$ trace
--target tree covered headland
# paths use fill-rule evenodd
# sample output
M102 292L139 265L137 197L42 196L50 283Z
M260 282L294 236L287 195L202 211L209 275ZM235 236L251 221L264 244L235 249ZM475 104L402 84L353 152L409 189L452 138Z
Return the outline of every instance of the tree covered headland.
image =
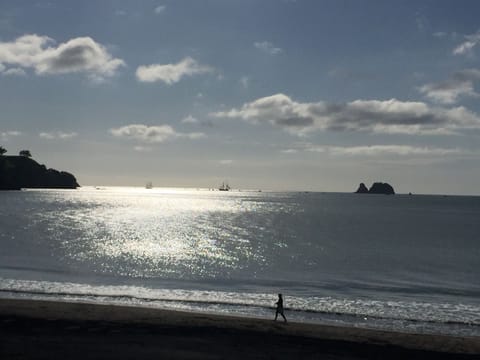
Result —
M18 190L22 188L61 188L74 189L79 187L75 176L67 172L48 169L45 165L41 165L31 158L31 153L27 150L22 150L19 156L5 156L6 149L0 146L0 190Z

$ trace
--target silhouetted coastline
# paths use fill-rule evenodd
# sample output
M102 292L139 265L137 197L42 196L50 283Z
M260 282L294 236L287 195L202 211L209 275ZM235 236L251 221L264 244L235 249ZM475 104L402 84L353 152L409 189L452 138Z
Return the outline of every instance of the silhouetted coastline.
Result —
M74 175L70 173L53 169L48 169L45 165L41 165L31 158L24 156L0 156L0 190L19 190L23 188L54 188L75 189L80 186L77 181Z

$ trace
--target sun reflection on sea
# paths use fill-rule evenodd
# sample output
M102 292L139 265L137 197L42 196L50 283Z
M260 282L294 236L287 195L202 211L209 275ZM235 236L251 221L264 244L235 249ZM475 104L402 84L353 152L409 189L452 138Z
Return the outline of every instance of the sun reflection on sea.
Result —
M256 201L253 193L232 193L227 195L217 192L176 189L105 188L105 190L85 189L71 197L71 205L61 214L51 214L51 216L61 217L64 221L55 221L56 227L54 232L58 237L64 231L74 231L79 235L64 237L75 240L65 241L59 240L69 258L84 264L90 262L93 267L103 272L129 276L153 277L174 275L182 277L227 275L232 271L238 270L252 262L259 266L265 263L261 241L260 225L246 223L243 215L265 205Z

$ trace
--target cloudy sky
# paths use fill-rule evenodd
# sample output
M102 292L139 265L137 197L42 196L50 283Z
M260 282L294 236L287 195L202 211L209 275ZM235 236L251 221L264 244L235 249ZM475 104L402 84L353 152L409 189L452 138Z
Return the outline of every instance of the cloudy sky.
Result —
M480 3L476 1L301 0L183 1L0 1L0 143L11 155L28 148L40 163L74 173L82 185L143 185L150 180L155 186L216 187L226 178L234 188L286 190L354 191L359 182L388 181L400 192L462 194L480 194Z

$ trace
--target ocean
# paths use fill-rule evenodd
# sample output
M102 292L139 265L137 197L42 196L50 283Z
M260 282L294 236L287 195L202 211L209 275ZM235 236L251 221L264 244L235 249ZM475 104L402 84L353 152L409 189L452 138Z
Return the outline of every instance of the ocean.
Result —
M273 319L277 293L283 293L287 320L422 333L480 336L480 197L403 195L392 196L337 193L218 191L182 189L102 188L87 187L76 190L35 190L0 192L0 297L87 302L225 314Z

